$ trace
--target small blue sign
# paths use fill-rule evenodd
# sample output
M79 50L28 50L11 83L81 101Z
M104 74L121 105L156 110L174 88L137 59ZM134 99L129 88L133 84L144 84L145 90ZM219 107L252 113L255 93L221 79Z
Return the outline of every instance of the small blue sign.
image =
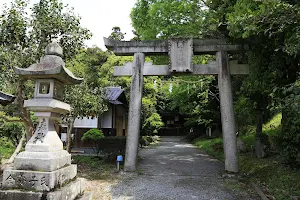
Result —
M117 157L117 161L120 162L124 161L123 160L123 156L122 155L118 155Z

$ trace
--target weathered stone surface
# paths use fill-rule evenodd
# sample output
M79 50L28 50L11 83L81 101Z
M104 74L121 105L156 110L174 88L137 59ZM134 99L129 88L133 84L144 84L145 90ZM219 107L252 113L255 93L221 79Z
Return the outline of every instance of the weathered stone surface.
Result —
M68 184L63 187L52 192L34 192L30 191L12 190L0 190L0 200L74 200L75 198L83 193L84 185L83 180L81 179L76 179L75 181Z
M62 142L58 136L54 126L54 120L56 120L52 117L46 116L38 116L40 121L33 136L31 138L26 145L25 150L27 152L54 152L61 151L63 150L63 146ZM49 112L45 112L42 114L52 114ZM41 112L39 112L35 114L41 114Z
M47 196L47 200L73 200L79 195L83 194L84 187L84 183L83 179L77 179L77 180L53 192L48 193Z
M113 40L106 38L104 38L105 45L108 49L113 51L116 55L125 56L132 55L137 52L144 53L147 55L158 55L156 54L162 55L167 54L169 50L168 44L168 40L136 41L119 41ZM193 39L193 50L195 55L204 54L213 54L218 51L226 51L230 52L241 51L246 51L250 48L246 45L237 45L228 43L226 40L218 39Z
M192 61L193 55L193 40L192 38L188 39L178 38L180 39L170 39L169 42L169 46L170 66L170 71L173 72L193 72L193 65Z
M246 150L245 143L239 138L237 138L237 148L239 152L244 152Z
M48 55L55 55L61 57L63 56L63 50L57 42L53 42L49 44L48 44L45 50L45 54Z
M86 191L83 195L78 198L78 200L92 200L93 198L93 197L92 193L86 193Z
M6 169L3 173L3 178L2 187L8 189L22 189L38 191L49 191L57 187L62 185L66 182L76 177L77 171L77 165L71 165L51 172L30 171L10 169Z
M19 153L14 162L15 169L24 170L45 171L53 171L59 169L63 167L71 164L71 156L67 151L63 150L59 151L51 152L32 152L26 151Z
M50 98L49 99L35 98L34 99L26 100L24 102L24 107L28 108L29 110L43 112L52 112L61 113L65 113L70 111L70 105L58 100Z
M126 142L126 155L125 168L124 166L125 171L135 171L136 169L137 154L139 141L140 129L140 123L142 99L143 83L143 72L145 56L143 53L136 53L134 56L133 72L131 84L130 97L129 113L128 120L128 134Z
M152 63L145 62L144 67L143 76L168 76L173 74L169 69L169 65L152 65ZM193 72L188 74L191 75L217 75L219 71L216 61L212 61L207 64L198 64L193 66ZM229 62L230 70L231 74L235 75L236 74L249 74L249 65L247 64L238 64L238 62L234 60ZM132 67L133 63L126 63L125 66L115 66L114 69L114 76L131 76L132 74ZM176 73L176 75L188 75L185 73Z
M54 42L47 46L45 51L46 55L40 59L40 62L38 63L33 64L27 68L22 68L14 67L14 69L15 73L28 79L49 78L58 80L65 84L69 84L72 85L81 83L83 79L75 77L72 72L65 67L65 64L62 58L61 59L62 54L62 50L60 46L56 43Z
M33 191L28 192L17 190L0 190L0 200L40 200L44 197L42 192L31 192Z
M217 52L216 57L219 68L218 81L219 90L220 98L220 107L221 113L222 129L224 145L225 165L225 170L229 172L238 172L237 146L236 133L235 121L233 109L233 99L232 94L231 81L230 70L228 62L228 56L227 52Z

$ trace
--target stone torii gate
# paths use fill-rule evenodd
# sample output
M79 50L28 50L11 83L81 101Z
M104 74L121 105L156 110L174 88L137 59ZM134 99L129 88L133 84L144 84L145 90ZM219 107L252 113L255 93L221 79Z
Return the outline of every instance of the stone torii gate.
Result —
M132 76L129 111L128 126L128 133L126 145L125 171L135 171L136 167L140 130L140 123L143 85L143 76L183 75L218 75L218 82L220 97L220 102L222 129L224 145L225 163L225 170L229 172L238 172L237 148L236 141L236 135L231 84L231 78L230 74L248 74L248 65L240 64L236 61L229 61L228 57L228 53L236 53L241 51L245 51L249 48L245 45L230 44L223 40L206 40L187 38L177 38L161 41L117 41L104 38L104 42L106 47L117 55L124 56L130 56L134 55L134 63L125 63L125 66L116 66L114 69L114 76ZM145 63L145 55L170 55L170 65L159 65L155 66L150 63ZM200 55L203 54L216 54L216 61L212 61L207 64L194 65L192 61L193 55Z

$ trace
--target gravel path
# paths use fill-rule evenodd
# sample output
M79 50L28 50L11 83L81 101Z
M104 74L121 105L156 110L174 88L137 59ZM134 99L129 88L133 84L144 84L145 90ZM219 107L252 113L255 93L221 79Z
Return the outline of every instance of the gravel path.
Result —
M256 199L258 198L244 188L243 184L231 179L222 179L223 168L223 164L217 160L210 157L198 149L187 143L182 141L179 137L163 137L160 144L151 146L143 149L139 152L139 161L138 172L134 174L130 173L123 174L123 177L119 183L111 187L111 191L112 199L121 200L161 200L178 199L188 200L193 199L200 200L205 199L209 200L244 199Z

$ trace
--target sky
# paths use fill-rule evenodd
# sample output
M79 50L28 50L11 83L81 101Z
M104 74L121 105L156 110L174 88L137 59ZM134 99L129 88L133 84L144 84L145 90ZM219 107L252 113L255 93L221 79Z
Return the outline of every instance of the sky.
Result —
M81 16L81 26L89 29L93 34L92 39L86 42L87 47L88 46L96 45L104 50L105 48L103 41L103 37L108 37L112 31L112 27L117 26L121 27L121 32L126 33L125 40L130 40L133 36L131 22L129 15L132 8L137 0L62 0L63 4L68 4L69 6L74 8L74 12L80 16ZM12 0L0 0L0 8L3 3L8 3ZM30 0L31 3L35 3L39 0Z

